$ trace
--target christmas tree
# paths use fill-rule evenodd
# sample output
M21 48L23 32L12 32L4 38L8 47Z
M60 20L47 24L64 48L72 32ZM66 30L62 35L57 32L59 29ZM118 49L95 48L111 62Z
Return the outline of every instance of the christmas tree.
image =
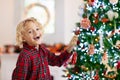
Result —
M74 48L73 53L74 51L72 58L65 64L66 70L64 70L65 74L64 77L66 77L70 80L112 80L120 80L120 1L118 0L84 0L85 4L84 5L82 20L78 23L77 24L75 29L74 32L78 37L77 46Z

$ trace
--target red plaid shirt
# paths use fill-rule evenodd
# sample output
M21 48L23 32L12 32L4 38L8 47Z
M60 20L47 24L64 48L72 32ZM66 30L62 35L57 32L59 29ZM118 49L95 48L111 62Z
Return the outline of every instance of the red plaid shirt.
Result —
M34 47L28 45L24 43L23 48L23 49L20 54L17 61L16 67L13 72L12 76L12 80L51 80L49 69L48 65L56 66L60 66L72 55L70 54L66 51L62 52L60 56L56 56L54 55L56 54L52 53L43 46L40 45L39 48L39 50L38 50Z

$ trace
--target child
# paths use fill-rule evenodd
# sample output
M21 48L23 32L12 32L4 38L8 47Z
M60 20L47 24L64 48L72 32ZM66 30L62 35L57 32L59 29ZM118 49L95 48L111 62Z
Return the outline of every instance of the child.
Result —
M43 32L43 28L41 24L34 18L29 18L25 20L18 24L17 29L16 39L17 43L18 46L22 47L22 50L19 55L17 62L16 67L13 72L12 76L12 80L51 80L49 69L48 65L55 66L61 66L72 54L72 52L71 52L73 48L76 44L77 40L77 36L73 36L73 37L70 43L67 48L64 52L60 52L62 53L58 56L55 56L55 54L50 52L50 51L45 48L44 46L40 45L41 43L41 37Z

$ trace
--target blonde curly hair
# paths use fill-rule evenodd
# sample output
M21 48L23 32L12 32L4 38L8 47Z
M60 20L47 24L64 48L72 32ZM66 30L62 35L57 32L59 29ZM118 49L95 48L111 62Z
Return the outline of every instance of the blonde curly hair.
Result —
M32 21L34 23L39 27L43 34L43 25L42 27L41 23L38 22L35 18L31 17L32 18L28 18L22 21L17 25L16 34L16 45L20 47L21 49L23 47L23 43L24 41L22 37L23 36L22 32L24 31L24 27L28 24L27 23Z

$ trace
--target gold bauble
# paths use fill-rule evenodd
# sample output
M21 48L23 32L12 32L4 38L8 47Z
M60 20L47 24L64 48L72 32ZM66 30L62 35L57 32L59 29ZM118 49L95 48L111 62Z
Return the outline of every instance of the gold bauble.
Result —
M88 68L86 68L86 71L88 71Z
M110 26L112 26L112 23L109 23Z
M95 41L98 42L99 40L100 39L96 38Z

